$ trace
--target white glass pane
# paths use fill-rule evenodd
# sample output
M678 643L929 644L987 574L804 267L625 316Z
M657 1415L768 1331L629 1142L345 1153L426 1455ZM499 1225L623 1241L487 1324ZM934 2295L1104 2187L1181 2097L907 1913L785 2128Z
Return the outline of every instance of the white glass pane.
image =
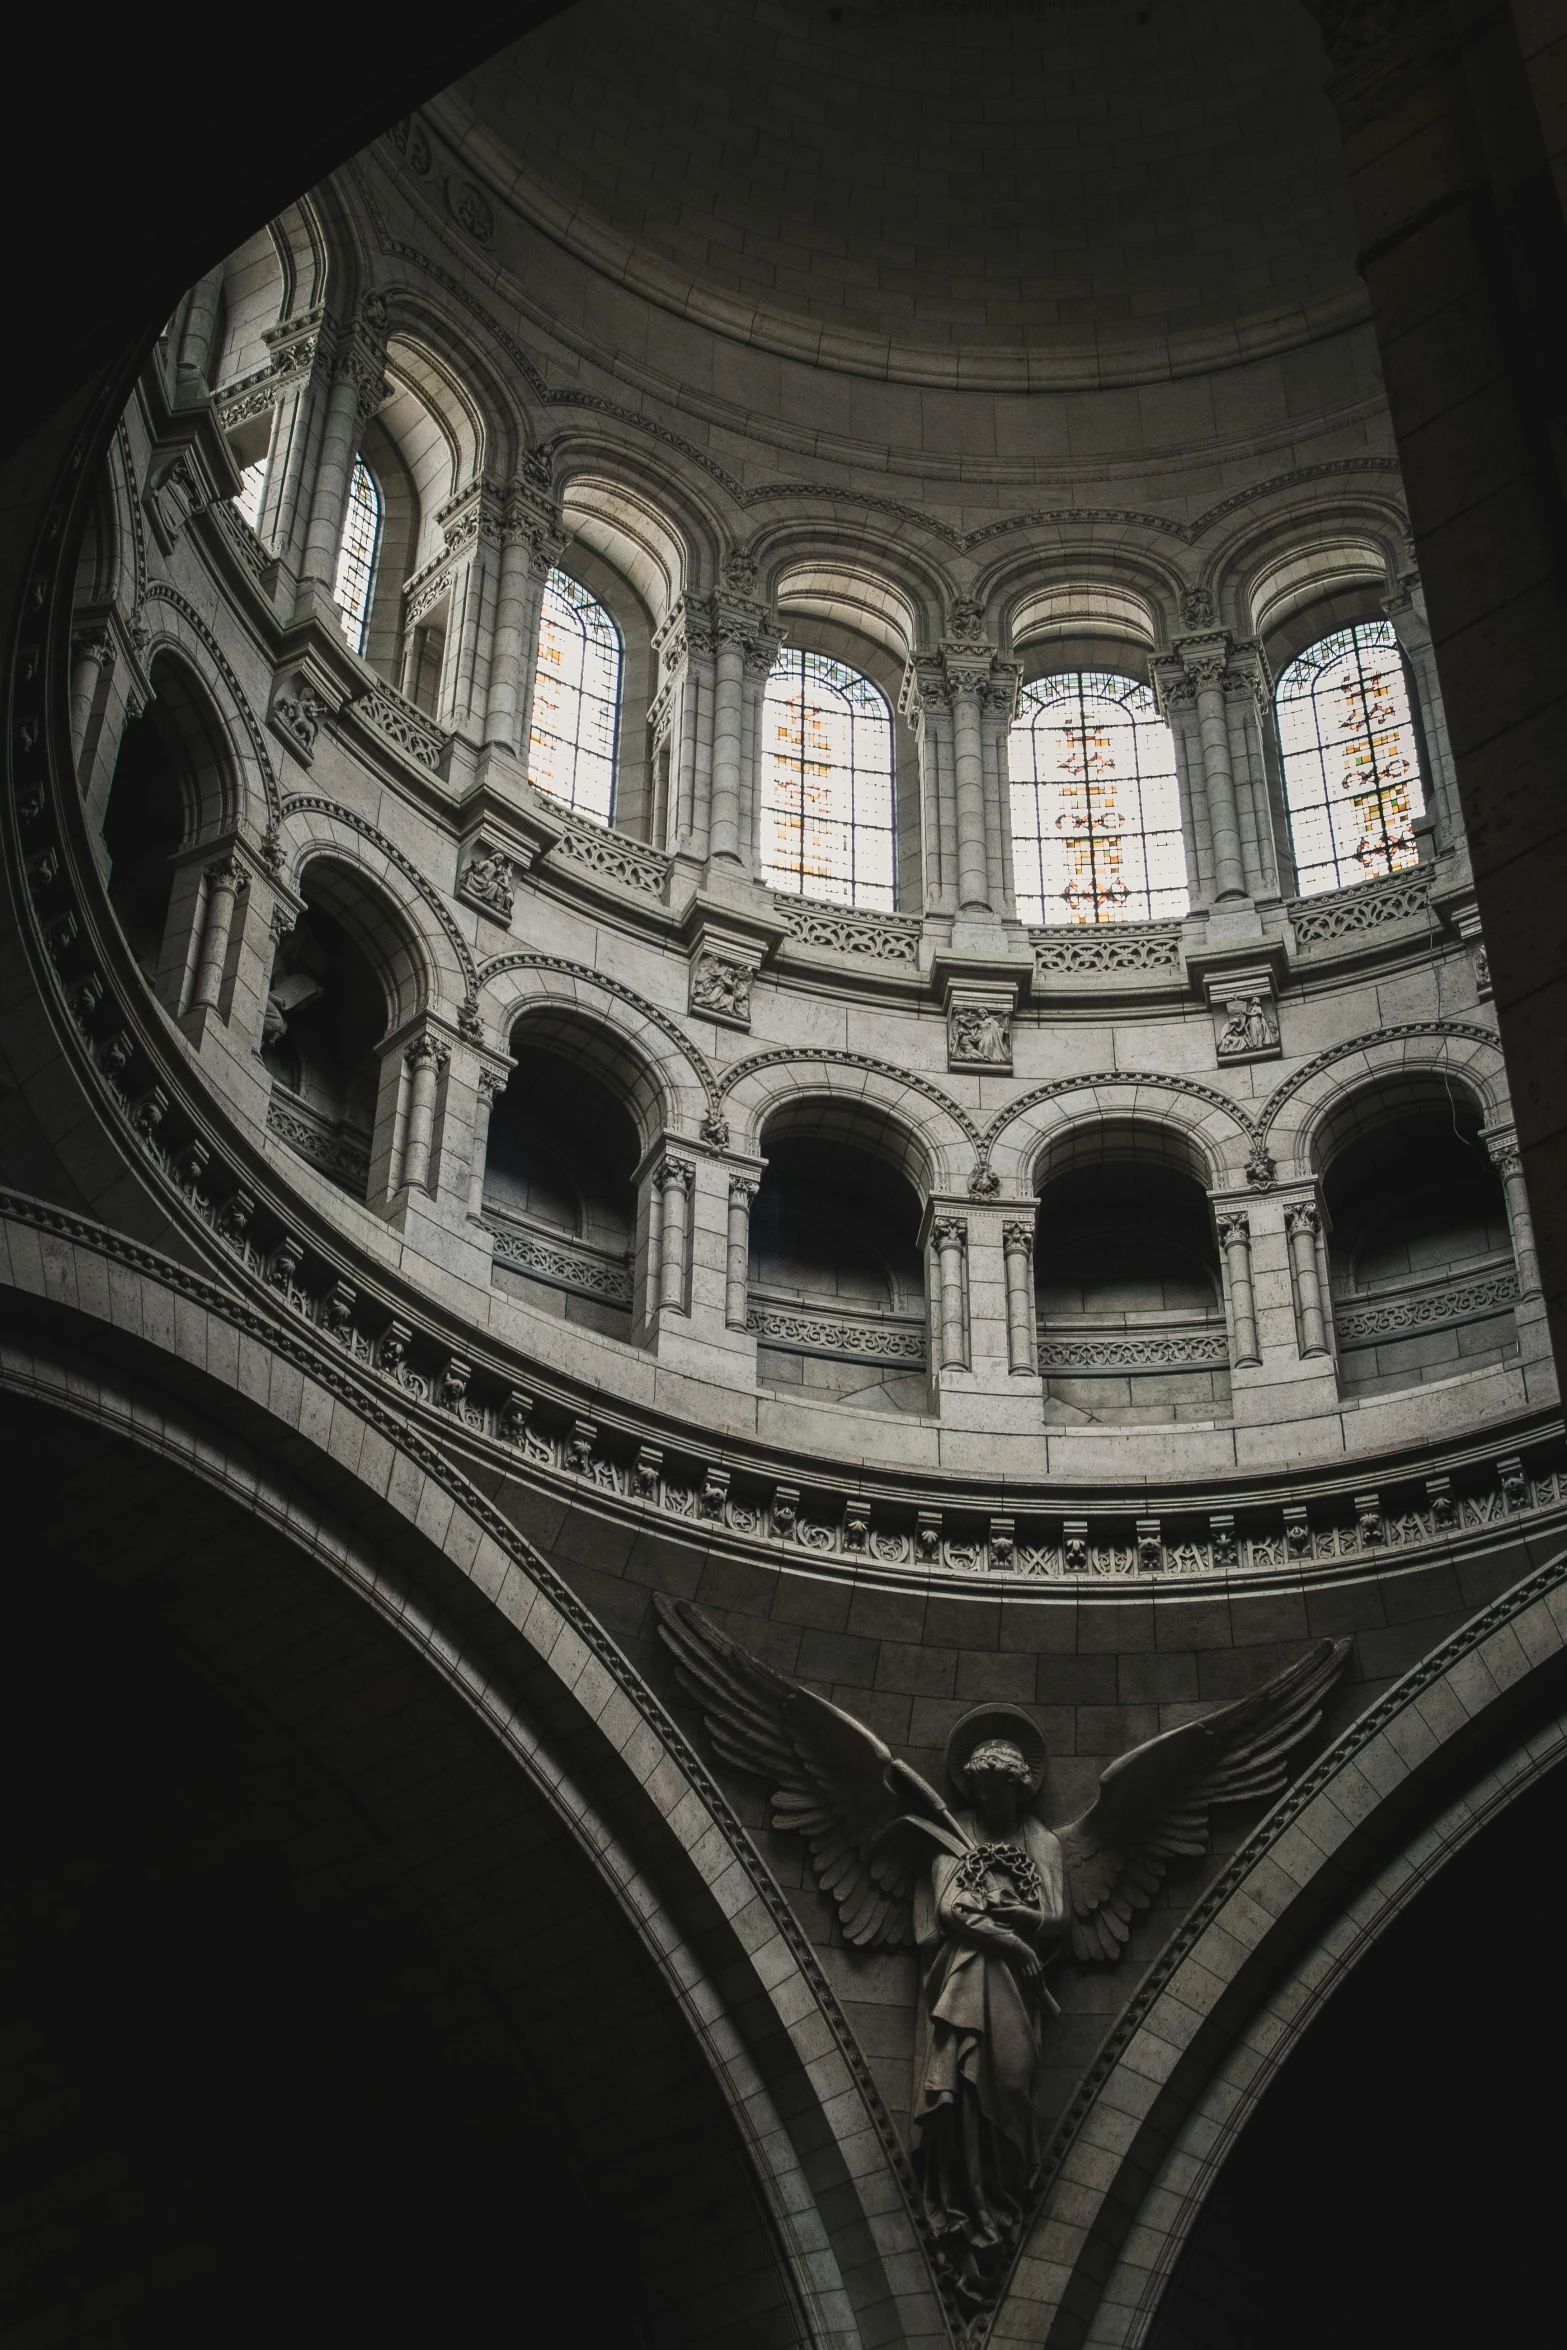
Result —
M1020 916L1045 925L1175 918L1187 911L1188 891L1173 740L1148 689L1127 678L1101 672L1078 672L1040 680L1024 688L1009 744L1015 887Z
M367 632L381 529L382 501L379 489L363 459L356 457L334 588L334 598L341 610L343 634L354 651L362 653Z
M862 907L892 910L897 902L891 712L879 689L860 673L826 656L789 648L781 655L768 680L762 713L760 851L763 876L776 889Z
M1413 824L1425 808L1414 727L1397 639L1389 622L1362 622L1324 637L1289 665L1278 680L1276 714L1299 889L1304 896L1346 887L1414 867L1419 859Z
M605 608L565 572L551 570L543 597L529 749L529 778L535 787L560 799L578 815L607 826L612 814L622 652L619 633Z

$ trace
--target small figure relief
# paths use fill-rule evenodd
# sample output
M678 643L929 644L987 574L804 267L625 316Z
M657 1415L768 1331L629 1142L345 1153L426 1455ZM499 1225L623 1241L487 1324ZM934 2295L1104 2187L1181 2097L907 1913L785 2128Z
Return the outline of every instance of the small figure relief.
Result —
M1170 1857L1206 1851L1209 1812L1215 1805L1270 1799L1285 1786L1287 1755L1318 1726L1323 1702L1344 1669L1351 1642L1323 1640L1248 1696L1145 1742L1107 1766L1094 1800L1080 1818L1051 1829L1034 1814L1047 1760L1043 1735L1030 1714L1003 1703L976 1708L952 1729L944 1758L957 1809L865 1725L734 1644L690 1602L655 1598L662 1633L719 1758L769 1783L773 1826L805 1836L821 1886L833 1896L847 1942L858 1949L917 1947L921 1968L916 2021L911 2156L943 2283L966 2318L984 2311L999 2292L1037 2191L1043 2150L1041 2098L1046 2033L1060 2009L1044 1978L1068 1949L1083 1963L1119 1959L1137 1911L1148 1907Z
M503 852L489 843L480 842L476 853L463 868L457 894L508 925L513 911L514 879L511 862Z
M1280 1042L1279 1030L1271 1008L1260 995L1251 995L1240 1007L1232 1007L1218 1038L1217 1051L1220 1059L1267 1054L1278 1050Z
M691 970L689 1009L730 1025L748 1028L750 1024L752 971L747 964L703 950L696 959Z
M1012 1056L1010 1024L1005 1015L988 1005L959 1005L952 1006L949 1018L949 1064L957 1065L966 1063L1010 1068Z

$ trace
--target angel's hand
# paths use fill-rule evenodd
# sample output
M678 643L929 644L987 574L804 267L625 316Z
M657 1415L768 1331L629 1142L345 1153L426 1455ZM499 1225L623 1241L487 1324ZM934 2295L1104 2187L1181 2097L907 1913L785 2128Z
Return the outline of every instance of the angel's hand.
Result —
M1044 1913L1042 1908L1020 1902L997 1905L990 1914L997 1923L1032 1938L1044 1929Z

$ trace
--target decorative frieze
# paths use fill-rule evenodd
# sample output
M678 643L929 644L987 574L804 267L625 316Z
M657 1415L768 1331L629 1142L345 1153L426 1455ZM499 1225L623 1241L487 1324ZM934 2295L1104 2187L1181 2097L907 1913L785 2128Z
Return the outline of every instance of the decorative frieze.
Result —
M550 802L550 812L560 823L562 833L556 845L556 854L602 878L615 881L655 899L662 896L670 862L668 857L607 827L591 826Z
M1085 975L1160 972L1179 974L1182 969L1182 932L1179 924L1102 923L1036 928L1029 932L1037 969L1042 973Z
M1223 1330L1187 1330L1159 1334L1069 1337L1048 1333L1039 1340L1038 1357L1040 1372L1086 1376L1106 1376L1132 1371L1227 1369L1230 1351Z
M350 714L431 774L439 773L446 740L439 726L389 685L379 680L348 706Z
M1421 871L1289 903L1286 910L1298 947L1363 934L1397 921L1417 919L1431 923L1430 875Z
M563 1239L547 1238L499 1217L492 1208L485 1215L496 1261L514 1266L550 1286L630 1309L632 1297L632 1275L628 1262Z
M1376 1302L1339 1309L1333 1318L1340 1345L1352 1349L1417 1330L1452 1326L1489 1317L1518 1300L1520 1283L1515 1269L1507 1266L1477 1279L1444 1282L1441 1286L1402 1293Z
M917 966L922 925L917 917L866 913L772 892L772 904L790 936L804 946L820 948L860 960Z
M834 1359L887 1361L917 1368L924 1366L927 1351L924 1328L913 1321L903 1323L789 1308L752 1302L746 1310L745 1328L765 1344L787 1351Z

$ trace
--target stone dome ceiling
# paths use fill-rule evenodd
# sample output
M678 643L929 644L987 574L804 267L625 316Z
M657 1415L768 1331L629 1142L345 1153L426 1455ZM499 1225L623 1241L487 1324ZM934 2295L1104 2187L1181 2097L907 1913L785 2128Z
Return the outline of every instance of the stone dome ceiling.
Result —
M1343 158L1315 24L1299 0L1000 0L942 7L887 0L582 0L462 82L439 106L478 171L519 212L605 273L673 311L751 345L861 374L987 389L1140 380L1200 372L1337 331L1363 312Z

